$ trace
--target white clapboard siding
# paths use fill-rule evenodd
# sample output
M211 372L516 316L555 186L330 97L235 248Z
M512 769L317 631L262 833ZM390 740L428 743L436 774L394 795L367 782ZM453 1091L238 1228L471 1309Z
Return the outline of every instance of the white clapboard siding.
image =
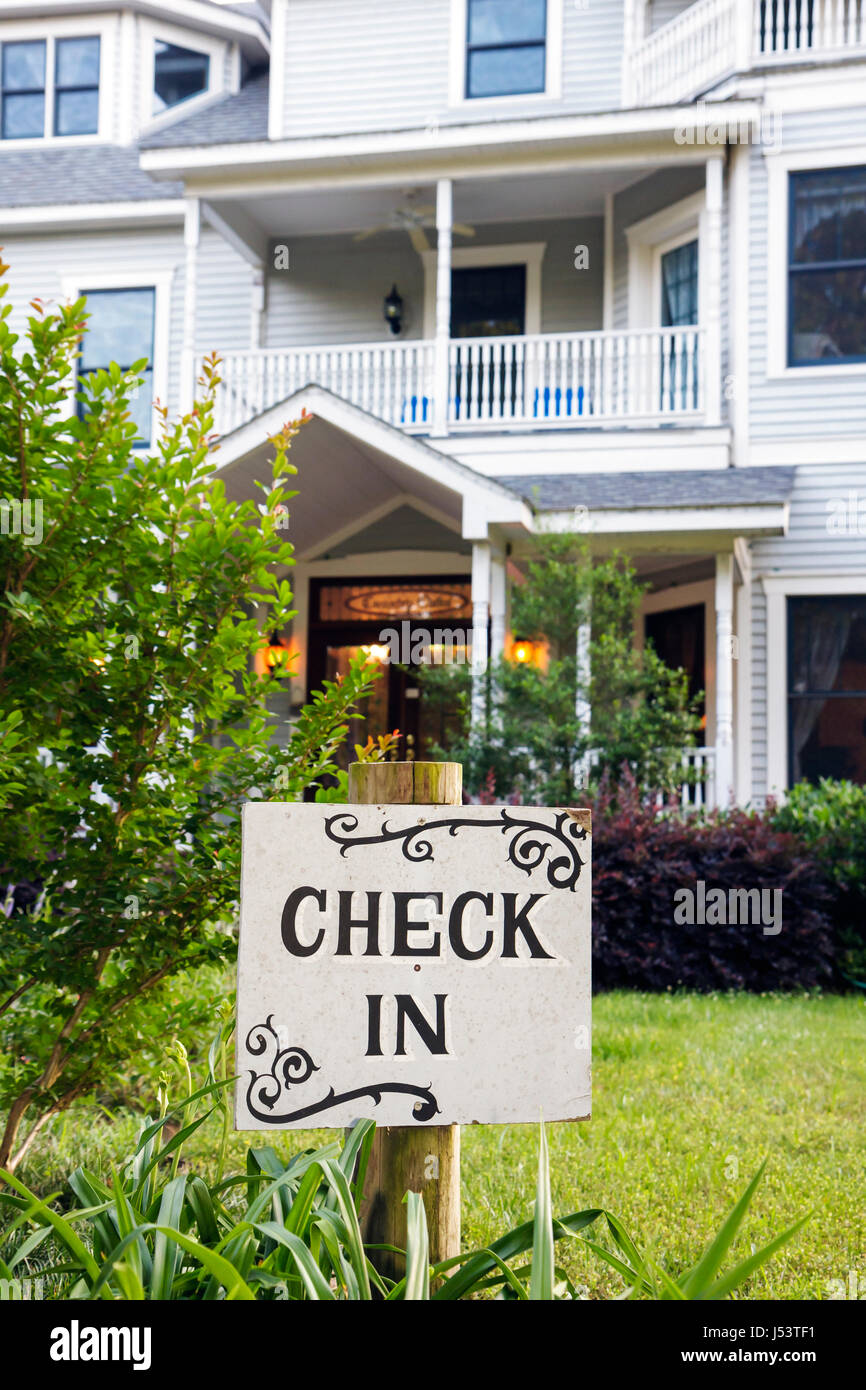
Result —
M852 493L859 499L866 499L866 444L864 440L863 462L856 464L816 464L798 467L791 502L789 533L786 537L772 537L751 542L753 570L752 605L752 705L751 709L753 798L759 802L767 795L767 659L766 604L761 578L780 574L861 575L866 567L866 539L854 533L841 535L827 527L833 501L846 501ZM852 583L852 592L860 592L858 585Z
M347 342L393 341L383 318L383 298L395 282L404 301L403 339L424 337L424 281L422 263L404 232L384 232L357 242L349 235L287 237L290 269L269 271L264 346L271 348ZM603 221L601 217L536 220L479 225L472 241L455 236L455 248L497 248L504 244L542 243L545 247L541 278L541 330L553 332L599 328L602 320L603 270ZM575 269L574 247L585 244L590 262L587 269ZM428 229L428 240L435 247L435 230Z
M866 383L861 372L846 373L843 366L818 378L806 374L772 378L768 376L768 332L770 265L768 242L768 179L763 149L755 147L750 161L749 176L750 201L749 290L750 435L754 441L782 439L825 438L866 434ZM866 113L863 108L853 110L841 109L809 113L786 113L781 129L783 150L846 147L862 142L866 164ZM772 256L785 257L787 245L773 247Z
M283 135L289 137L427 126L433 134L438 125L491 118L489 102L452 104L450 90L452 0L378 0L375 5L359 6L355 0L292 0L287 6L284 53L271 58L282 63L284 74ZM561 96L520 97L520 114L531 116L556 110L589 111L610 110L620 104L624 0L591 0L591 4L562 0L562 19L561 50Z
M184 254L182 230L178 227L82 233L74 235L4 235L4 259L9 263L10 301L13 307L12 323L17 332L26 326L30 300L36 297L49 301L62 301L63 283L67 278L86 288L89 277L130 275L132 284L141 284L143 272L151 271L156 275L168 272L172 275L169 307L167 380L169 410L176 411L179 405L180 364L183 334L183 302Z

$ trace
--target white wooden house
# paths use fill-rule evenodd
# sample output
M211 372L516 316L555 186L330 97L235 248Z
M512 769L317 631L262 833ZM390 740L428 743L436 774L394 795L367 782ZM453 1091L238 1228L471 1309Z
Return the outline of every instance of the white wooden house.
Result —
M758 803L800 777L866 775L866 0L373 0L279 0L225 5L204 0L21 0L0 4L0 233L20 320L31 298L88 293L92 328L81 369L148 356L153 366L138 405L143 443L153 437L152 400L189 405L202 355L216 348L225 360L218 406L221 470L235 495L250 493L274 429L306 408L316 416L295 442L301 492L292 508L290 537L297 547L294 699L384 627L425 616L471 627L475 652L501 654L510 644L508 595L540 527L583 526L597 549L625 548L650 584L638 628L705 690L705 745L690 756L710 771L709 796ZM425 745L424 708L410 679L391 670L376 716Z

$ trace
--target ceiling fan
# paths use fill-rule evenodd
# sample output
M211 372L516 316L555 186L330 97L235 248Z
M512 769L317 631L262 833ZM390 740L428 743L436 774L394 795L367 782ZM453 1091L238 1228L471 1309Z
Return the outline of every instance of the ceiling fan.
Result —
M393 230L406 230L415 251L419 253L432 249L424 228L435 226L435 207L430 204L418 204L413 201L413 194L408 194L406 205L394 208L389 223L359 231L354 236L354 241L363 241L374 235ZM458 235L472 238L475 234L474 227L461 223L454 223L452 230Z

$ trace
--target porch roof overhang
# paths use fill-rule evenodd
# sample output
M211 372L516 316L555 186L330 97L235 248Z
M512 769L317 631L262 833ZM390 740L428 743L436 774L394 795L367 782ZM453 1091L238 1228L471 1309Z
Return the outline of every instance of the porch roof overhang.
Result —
M222 129L211 119L208 144L197 127L186 135L183 124L142 141L141 165L154 179L184 179L190 195L248 197L251 192L277 187L318 187L321 181L363 184L377 179L385 183L419 182L466 173L496 177L502 174L585 167L641 164L651 158L656 163L700 162L721 150L728 139L739 139L760 120L761 102L735 100L692 106L675 105L627 110L489 121L452 121L426 127L277 139L239 138L232 130L234 97L224 103Z
M639 473L616 472L573 475L533 475L501 477L497 480L531 502L536 514L535 531L581 529L604 546L622 545L633 548L638 537L640 551L701 552L732 549L736 538L784 535L788 528L790 500L796 469L776 466L703 470L696 469Z
M319 386L311 385L297 391L219 441L218 472L231 498L262 501L262 494L255 483L271 478L266 461L274 455L270 440L287 422L298 419L305 410L312 418L293 440L289 460L297 470L298 496L291 501L289 534L299 558L314 558L396 506L411 501L455 533L455 549L466 541L489 540L491 527L502 537L516 537L533 529L532 507L511 488L481 475ZM406 549L395 532L393 550Z

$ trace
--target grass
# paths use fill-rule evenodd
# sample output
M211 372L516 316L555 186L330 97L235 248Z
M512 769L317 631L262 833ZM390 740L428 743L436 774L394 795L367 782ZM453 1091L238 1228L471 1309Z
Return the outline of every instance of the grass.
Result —
M829 1280L846 1279L849 1269L866 1278L866 1000L861 996L655 995L617 991L594 1000L594 1117L586 1124L549 1124L553 1212L561 1215L589 1206L603 1206L619 1215L638 1242L675 1274L697 1257L766 1155L768 1170L732 1255L742 1258L813 1208L813 1220L748 1285L748 1297L759 1299L827 1298ZM530 1216L538 1174L536 1125L465 1127L462 1140L463 1240L468 1249L484 1245ZM109 1162L131 1151L140 1117L126 1110L105 1113L81 1107L49 1126L19 1176L43 1191L62 1188L64 1174L79 1163L105 1170ZM557 1247L557 1258L591 1298L610 1298L623 1292L620 1277L574 1242ZM193 1137L188 1150L192 1161L215 1159L219 1127L206 1125ZM271 1136L277 1148L294 1150L330 1137L324 1130ZM229 1163L241 1167L250 1134L231 1137Z

